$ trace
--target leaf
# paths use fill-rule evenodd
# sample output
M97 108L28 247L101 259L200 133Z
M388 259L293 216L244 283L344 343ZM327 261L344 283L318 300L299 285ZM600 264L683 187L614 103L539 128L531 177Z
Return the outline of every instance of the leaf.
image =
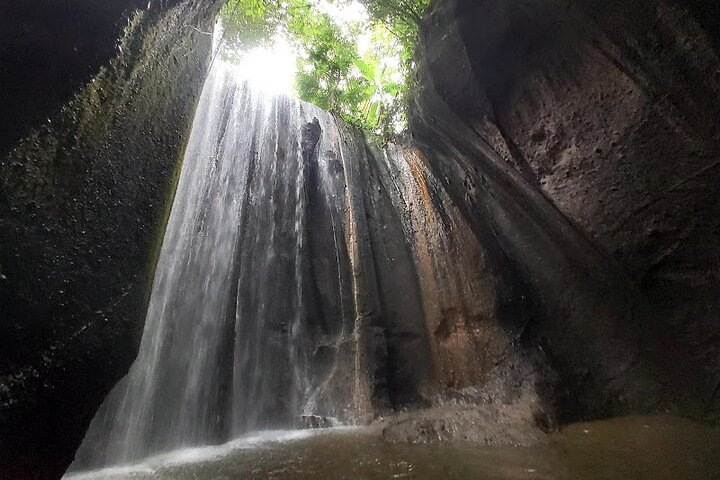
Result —
M383 91L388 94L392 96L397 96L400 92L402 88L402 85L397 83L389 83L383 86Z
M375 94L377 90L377 86L373 85L369 85L369 86L365 88L362 92L363 96L368 99L372 98Z
M377 102L372 102L371 106L369 111L367 120L369 124L373 126L377 125L379 117L378 115L379 111L380 104Z
M408 90L413 84L413 54L418 33L418 20L428 5L430 0L361 0L368 10L371 21L340 26L328 15L318 10L316 0L230 0L221 8L221 17L225 31L226 42L234 48L232 57L243 57L240 51L268 44L275 35L284 35L297 52L297 69L295 84L300 98L339 115L345 120L378 136L388 137L398 123L407 118L403 107ZM361 34L370 43L368 51L362 57L357 49ZM342 6L349 0L319 0Z
M365 78L372 81L375 76L375 65L371 65L365 62L362 58L358 58L355 60L355 64L358 68Z

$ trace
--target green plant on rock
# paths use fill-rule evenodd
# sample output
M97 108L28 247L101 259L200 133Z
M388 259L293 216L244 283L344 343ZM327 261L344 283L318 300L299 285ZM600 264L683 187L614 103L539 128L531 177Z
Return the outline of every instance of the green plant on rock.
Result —
M290 41L297 53L296 89L300 98L339 115L347 122L387 140L405 125L406 94L413 77L412 55L415 45L420 20L429 0L367 0L363 2L368 12L368 19L340 24L321 9L321 2L347 5L351 0L229 0L221 12L226 51L242 52L267 43L280 34Z
M274 34L278 27L279 19L273 15L273 9L268 8L268 3L264 0L229 0L222 9L221 14L223 28L224 32L223 39L227 48L223 51L225 55L232 55L236 52L252 49L262 45Z
M429 5L429 0L364 0L362 2L366 7L370 16L374 21L379 23L389 30L398 41L402 43L404 51L408 56L407 60L409 61L415 45L421 20Z

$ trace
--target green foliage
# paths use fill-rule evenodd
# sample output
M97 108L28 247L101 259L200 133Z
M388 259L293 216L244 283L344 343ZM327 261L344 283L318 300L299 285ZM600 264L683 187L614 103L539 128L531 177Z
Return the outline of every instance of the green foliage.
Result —
M278 28L278 20L275 16L265 0L229 0L222 9L221 14L224 32L224 41L228 47L224 52L238 52L258 47L270 38Z
M339 115L346 121L387 140L405 124L405 97L413 75L412 55L417 36L419 22L429 0L364 0L369 16L368 20L339 25L331 16L321 10L319 2L347 4L350 0L229 0L221 12L225 44L230 47L226 51L245 51L267 43L278 34L290 40L297 53L296 88L300 98ZM360 41L366 44L361 49Z
M405 54L411 55L416 41L420 22L425 11L428 8L430 0L366 0L363 2L366 6L371 18L385 26L402 45Z
M363 77L352 74L352 67L360 59L356 46L332 21L327 15L311 13L307 15L290 17L289 28L292 37L301 54L298 59L298 70L296 78L296 87L301 98L325 109L339 114L350 121L357 121L353 106L362 101L363 92L369 84Z

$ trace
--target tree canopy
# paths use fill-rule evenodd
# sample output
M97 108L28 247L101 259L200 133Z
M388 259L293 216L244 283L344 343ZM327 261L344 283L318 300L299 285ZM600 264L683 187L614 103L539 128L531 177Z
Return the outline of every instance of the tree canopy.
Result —
M387 140L406 123L406 96L413 78L412 58L420 20L429 0L366 0L362 2L363 15L348 21L340 21L330 14L329 8L342 8L351 5L354 0L229 0L221 12L226 50L238 55L264 45L279 35L289 41L296 53L297 67L295 85L299 98L339 115L346 121Z

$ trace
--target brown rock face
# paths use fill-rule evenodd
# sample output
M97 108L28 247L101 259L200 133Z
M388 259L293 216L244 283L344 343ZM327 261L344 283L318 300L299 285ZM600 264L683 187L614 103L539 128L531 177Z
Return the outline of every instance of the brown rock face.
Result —
M720 220L720 185L715 178L720 171L718 18L713 2L632 2L455 1L439 2L426 20L421 50L421 88L411 124L415 137L433 169L486 247L494 242L504 265L512 265L534 304L533 336L544 349L567 388L553 399L564 418L612 414L627 410L669 407L687 414L716 417L720 407L719 274Z
M306 341L316 373L329 366L333 347L328 326L340 320L352 327L353 362L340 361L337 389L352 390L359 421L402 408L433 407L422 413L401 415L386 425L385 438L400 441L465 438L488 443L531 443L543 440L540 430L560 421L662 409L717 420L720 409L720 181L720 44L718 7L708 1L650 0L646 1L439 0L424 21L418 55L420 85L411 112L411 137L381 152L353 128L342 139L352 155L318 150L324 132L317 120L302 127L300 143L307 209L302 258L304 314L318 334ZM112 1L98 10L77 1L79 18L99 16L106 28L98 37L72 29L73 40L57 47L68 56L68 44L78 45L66 84L37 98L15 119L2 115L0 151L0 478L57 478L69 463L96 408L133 359L145 312L149 285L190 120L209 61L211 20L220 2L208 0L138 2L139 12ZM259 337L285 340L288 302ZM7 30L11 47L0 52L3 60L31 50L18 30ZM332 160L329 180L334 196L323 194L317 160L321 153ZM2 65L8 92L34 73L5 77L23 62ZM309 412L300 422L311 427L328 425L331 419ZM260 254L232 276L254 278L253 261L266 268ZM28 28L46 21L16 6ZM264 218L255 210L249 221L263 235ZM17 97L32 97L41 89L30 83ZM61 79L63 70L53 63L49 76ZM30 34L47 50L53 43ZM277 394L273 399L279 410L286 399Z

